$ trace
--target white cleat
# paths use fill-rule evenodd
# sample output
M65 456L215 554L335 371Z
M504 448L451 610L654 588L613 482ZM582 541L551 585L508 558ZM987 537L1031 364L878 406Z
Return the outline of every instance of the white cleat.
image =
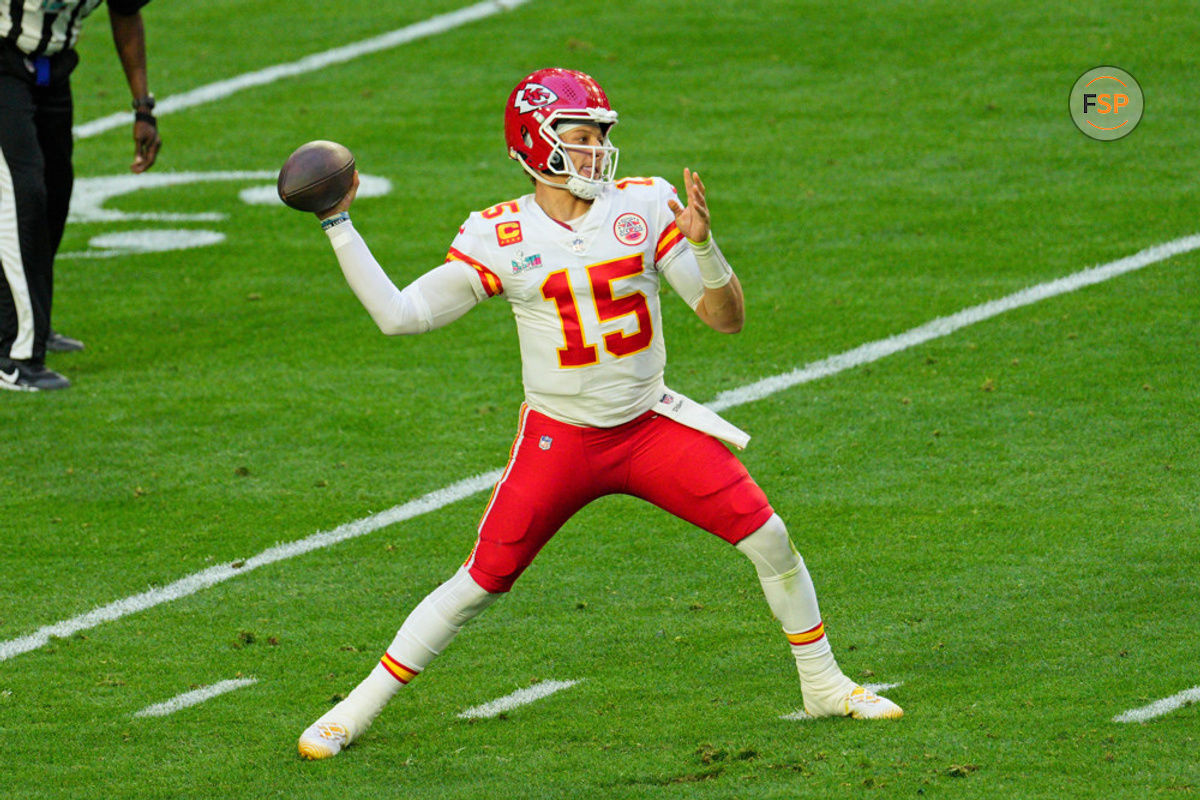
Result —
M819 698L804 697L805 712L812 718L846 716L856 719L897 719L903 716L903 710L897 704L865 687L854 683L847 678L847 685L836 691Z
M365 732L383 707L382 703L368 707L357 687L348 697L342 700L320 717L301 734L298 744L299 755L308 760L321 760L336 756Z
M329 758L336 755L351 742L352 737L348 726L335 722L326 722L318 721L305 730L300 737L298 745L299 754L303 758L309 760L317 760Z
M856 686L845 699L846 715L856 719L897 719L903 716L903 709L892 701L862 686Z

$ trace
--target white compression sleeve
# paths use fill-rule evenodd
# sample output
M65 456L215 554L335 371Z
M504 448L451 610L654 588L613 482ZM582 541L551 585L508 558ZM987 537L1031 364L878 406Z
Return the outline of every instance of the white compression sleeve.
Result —
M718 289L729 283L733 276L733 271L721 252L714 239L711 235L704 243L696 243L688 240L689 244L694 255L705 287L711 289Z
M423 333L458 319L487 296L470 268L461 262L449 262L434 268L401 290L388 278L359 233L348 221L331 228L327 232L347 282L382 332L389 335Z
M697 244L690 241L688 248L679 250L674 257L660 265L660 271L672 287L694 310L704 295L705 289L718 289L729 283L734 274L711 235L705 243Z
M686 248L680 250L675 257L660 265L659 269L670 285L693 310L697 307L704 294L704 284L695 258L690 249Z

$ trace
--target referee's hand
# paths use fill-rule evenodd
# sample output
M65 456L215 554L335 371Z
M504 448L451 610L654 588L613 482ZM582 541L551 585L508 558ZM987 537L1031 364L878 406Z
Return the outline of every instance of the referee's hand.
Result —
M135 143L135 158L130 168L133 173L140 173L146 171L154 164L161 145L161 139L157 130L156 124L136 119L133 129L133 136Z

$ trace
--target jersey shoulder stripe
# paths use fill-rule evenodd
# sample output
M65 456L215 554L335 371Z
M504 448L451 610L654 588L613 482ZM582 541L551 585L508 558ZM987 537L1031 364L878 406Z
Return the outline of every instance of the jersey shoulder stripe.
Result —
M504 291L502 282L498 276L484 264L455 248L451 247L448 252L446 261L460 261L470 266L475 270L488 297L496 296Z
M674 248L682 241L684 237L674 221L671 221L660 235L656 246L655 257L656 262L661 261Z
M654 178L646 177L628 177L615 181L615 188L622 191L626 190L631 186L654 186Z

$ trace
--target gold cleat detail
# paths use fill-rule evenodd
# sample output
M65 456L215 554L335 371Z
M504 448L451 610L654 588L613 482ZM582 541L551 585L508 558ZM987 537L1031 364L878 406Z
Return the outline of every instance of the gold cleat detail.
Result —
M319 760L336 756L349 741L349 733L345 727L336 723L318 724L313 725L301 735L298 745L299 754L303 758L309 760Z
M846 715L856 719L897 719L903 716L903 709L893 702L862 686L856 686L849 694L845 701Z

